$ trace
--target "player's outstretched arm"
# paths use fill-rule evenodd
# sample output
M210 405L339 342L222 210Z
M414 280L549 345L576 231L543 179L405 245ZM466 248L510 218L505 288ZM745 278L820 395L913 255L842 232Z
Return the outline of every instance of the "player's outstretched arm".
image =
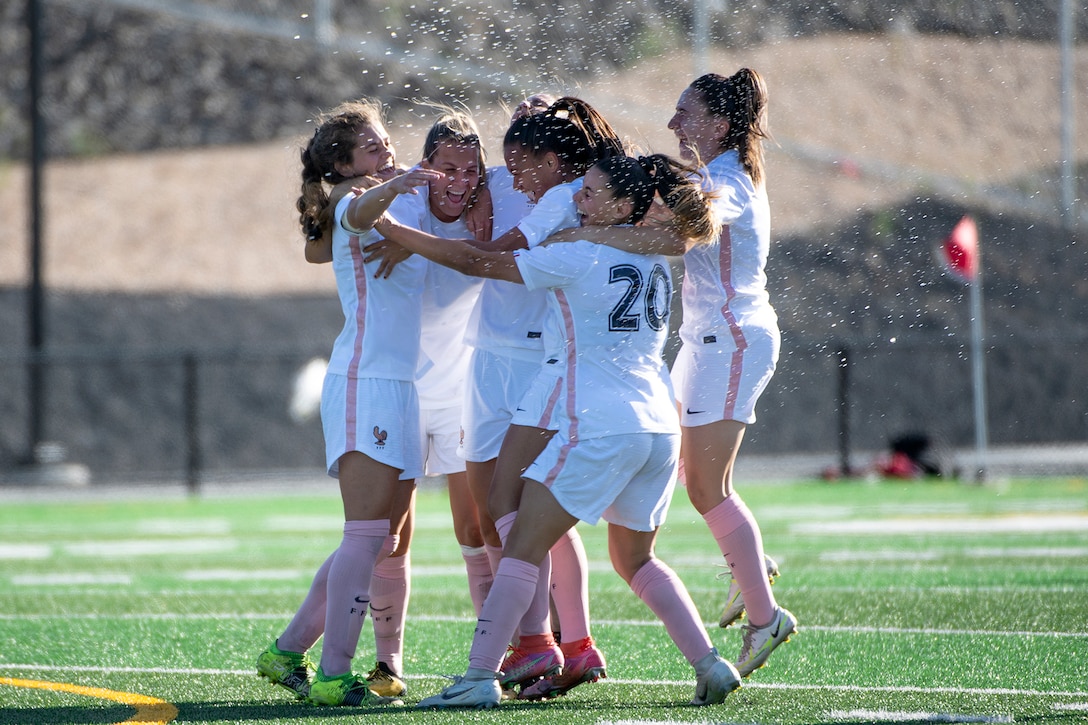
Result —
M687 251L689 245L672 230L667 228L644 226L587 226L564 229L553 233L542 243L549 244L583 240L605 245L639 254L650 255L681 256Z
M469 275L520 283L524 282L512 253L480 250L467 241L443 239L399 224L385 216L380 219L374 228L388 240L395 242L409 251L420 255L430 260Z
M352 192L358 194L350 203L344 215L345 225L354 231L363 232L371 229L397 196L404 193L417 193L416 188L442 177L438 171L416 168L394 178L365 190L353 188Z

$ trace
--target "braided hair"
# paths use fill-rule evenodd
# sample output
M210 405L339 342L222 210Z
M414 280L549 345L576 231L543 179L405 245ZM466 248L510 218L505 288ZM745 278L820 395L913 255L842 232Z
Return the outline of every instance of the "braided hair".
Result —
M337 164L351 164L358 137L365 127L384 129L382 107L378 102L366 99L344 103L319 117L313 136L301 151L302 175L300 195L296 203L303 234L308 241L320 240L331 221L330 199L327 188L347 179L335 169Z

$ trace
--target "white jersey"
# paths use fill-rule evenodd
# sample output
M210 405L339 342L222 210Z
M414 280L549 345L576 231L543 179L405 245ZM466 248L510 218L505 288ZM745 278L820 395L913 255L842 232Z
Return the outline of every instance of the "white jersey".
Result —
M539 360L543 353L542 324L547 308L546 294L541 290L529 290L523 285L497 280L486 280L468 328L467 342L474 347L500 351L504 354L526 360ZM497 174L491 190L495 211L495 237L499 236L508 213L531 209L528 214L516 221L516 226L526 237L529 248L534 248L555 231L579 225L579 220L573 200L574 195L581 187L581 179L549 189L535 206L522 206L510 198L511 193L521 198L521 204L528 205L527 197L513 189L509 171L504 174Z
M463 342L467 323L484 281L426 260L426 272L422 296L420 351L416 382L420 408L424 410L436 410L461 406L464 395L464 383L472 350ZM438 221L430 210L426 188L421 187L418 194L403 194L397 197L389 207L389 212L399 223L444 239L466 239L473 237L462 218L448 223Z
M585 241L515 251L516 262L528 289L548 289L549 313L544 329L545 355L542 373L554 369L560 433L570 441L631 433L680 433L668 370L661 356L668 332L668 318L672 293L668 263L664 257L636 254Z
M335 341L328 368L328 372L352 378L381 378L408 381L414 380L418 362L421 318L421 294L426 266L422 258L415 256L396 266L389 278L374 278L379 262L375 261L364 265L362 248L382 237L372 229L360 235L349 232L341 224L345 212L354 195L349 194L338 203L334 212L333 249L333 268L345 321L344 327Z
M714 212L723 224L720 239L712 244L693 247L684 255L685 273L682 290L683 316L680 332L681 341L686 345L731 344L738 348L745 348L743 329L749 326L777 330L777 317L769 301L765 269L770 243L770 213L765 187L756 188L741 164L737 150L730 150L715 158L705 169L707 176L706 187L720 195L713 203Z

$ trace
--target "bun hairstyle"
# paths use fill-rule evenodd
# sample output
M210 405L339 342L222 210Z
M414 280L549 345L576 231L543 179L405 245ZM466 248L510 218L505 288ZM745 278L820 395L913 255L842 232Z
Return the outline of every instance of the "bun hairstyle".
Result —
M607 120L587 102L577 98L567 96L558 99L545 110L516 118L511 124L504 137L504 146L522 146L535 155L553 152L564 164L568 165L575 176L581 176L600 159L625 154L623 142Z
M712 242L721 231L711 208L711 198L693 178L699 178L695 169L662 153L638 157L622 156L610 157L595 164L607 179L614 198L629 198L633 204L632 216L626 221L633 224L641 221L652 206L655 196L659 196L674 215L672 222L675 230L681 238L698 243Z
M337 163L351 164L358 137L365 127L384 129L382 105L367 98L342 104L317 118L314 134L301 152L302 178L300 195L296 203L303 234L308 241L320 240L331 221L330 201L326 185L333 186L347 179L336 170Z
M757 186L765 179L763 141L769 138L767 107L768 94L765 82L759 73L749 68L742 68L731 76L727 77L712 73L701 76L691 83L691 88L699 92L709 114L716 118L723 118L728 121L729 129L720 142L722 151L737 149L742 164Z

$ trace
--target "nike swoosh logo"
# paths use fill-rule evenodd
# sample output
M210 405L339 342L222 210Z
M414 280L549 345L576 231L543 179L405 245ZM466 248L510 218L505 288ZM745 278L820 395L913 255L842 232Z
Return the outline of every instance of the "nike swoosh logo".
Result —
M359 597L358 596L353 600L357 603L364 604L368 604L369 600L365 598Z
M779 634L781 627L781 621L779 621L778 625L772 630L771 635L772 638L777 638Z
M393 605L390 605L384 608L376 608L371 603L371 611L375 613L387 611L393 608ZM355 601L359 601L358 599Z
M688 415L693 415L705 413L707 411L692 411L689 407L686 411Z

